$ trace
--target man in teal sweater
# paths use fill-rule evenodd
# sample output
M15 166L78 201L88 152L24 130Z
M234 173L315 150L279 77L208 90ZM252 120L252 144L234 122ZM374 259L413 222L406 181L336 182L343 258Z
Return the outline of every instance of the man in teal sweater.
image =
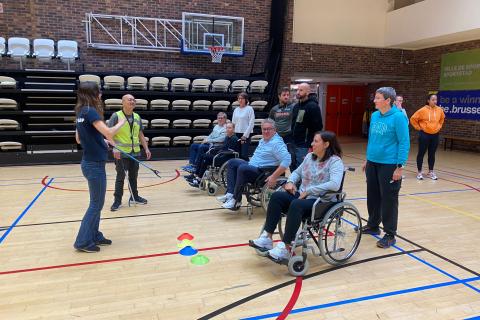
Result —
M396 243L395 237L398 223L398 198L402 177L402 169L407 162L410 145L408 122L400 110L392 107L396 94L395 90L389 86L377 89L374 102L377 111L372 114L370 125L367 149L367 160L363 168L366 173L367 183L367 204L369 216L367 225L362 228L362 233L380 235L379 224L383 223L385 234L383 238L376 243L379 248L388 248Z

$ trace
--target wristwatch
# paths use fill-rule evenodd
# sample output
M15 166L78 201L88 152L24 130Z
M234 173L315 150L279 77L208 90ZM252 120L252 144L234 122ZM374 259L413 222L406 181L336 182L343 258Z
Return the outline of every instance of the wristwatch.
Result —
M402 164L397 164L397 168L404 168L404 165Z

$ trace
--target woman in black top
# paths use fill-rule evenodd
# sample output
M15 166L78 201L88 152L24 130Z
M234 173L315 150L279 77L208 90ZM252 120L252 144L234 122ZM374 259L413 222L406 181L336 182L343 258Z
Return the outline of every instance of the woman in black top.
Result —
M107 158L108 147L104 137L113 145L113 137L117 131L121 128L125 121L121 119L113 128L108 128L104 121L101 94L97 84L93 82L86 82L80 84L77 91L77 103L75 107L76 119L76 139L77 143L81 144L83 149L83 154L81 165L82 172L88 182L90 197L90 204L83 218L74 246L77 250L87 252L96 252L100 251L99 245L110 245L112 241L105 238L99 230L100 214L104 204L106 189L106 178L105 165Z

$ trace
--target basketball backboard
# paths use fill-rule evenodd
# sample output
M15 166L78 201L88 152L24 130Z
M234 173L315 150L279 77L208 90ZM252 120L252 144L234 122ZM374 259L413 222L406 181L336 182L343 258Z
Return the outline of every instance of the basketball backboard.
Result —
M205 14L183 12L182 17L182 34L183 36L181 48L182 53L210 54L209 47L214 46L219 46L224 47L224 56L244 56L244 17L225 16Z

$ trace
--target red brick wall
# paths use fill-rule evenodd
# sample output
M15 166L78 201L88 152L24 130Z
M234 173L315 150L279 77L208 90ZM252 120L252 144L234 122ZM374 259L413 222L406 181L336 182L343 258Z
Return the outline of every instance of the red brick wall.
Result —
M81 60L74 66L76 70L81 70L83 63L86 71L104 71L166 73L186 73L195 75L208 74L249 75L252 62L257 44L269 38L270 1L261 0L240 1L226 0L135 0L125 1L103 0L71 0L67 1L51 0L17 0L4 2L4 13L0 15L0 35L6 38L15 36L26 37L30 39L45 37L51 38L56 41L60 39L71 39L79 42ZM136 16L181 19L183 12L191 12L222 15L239 16L245 18L245 39L246 53L244 57L225 57L223 64L213 64L210 57L206 55L182 55L178 53L111 51L87 48L85 38L85 26L83 22L86 12ZM19 64L8 59L1 59L0 64L0 69L10 68L17 69ZM33 59L28 59L25 68L41 67L42 65ZM67 69L58 62L46 66L52 68Z

